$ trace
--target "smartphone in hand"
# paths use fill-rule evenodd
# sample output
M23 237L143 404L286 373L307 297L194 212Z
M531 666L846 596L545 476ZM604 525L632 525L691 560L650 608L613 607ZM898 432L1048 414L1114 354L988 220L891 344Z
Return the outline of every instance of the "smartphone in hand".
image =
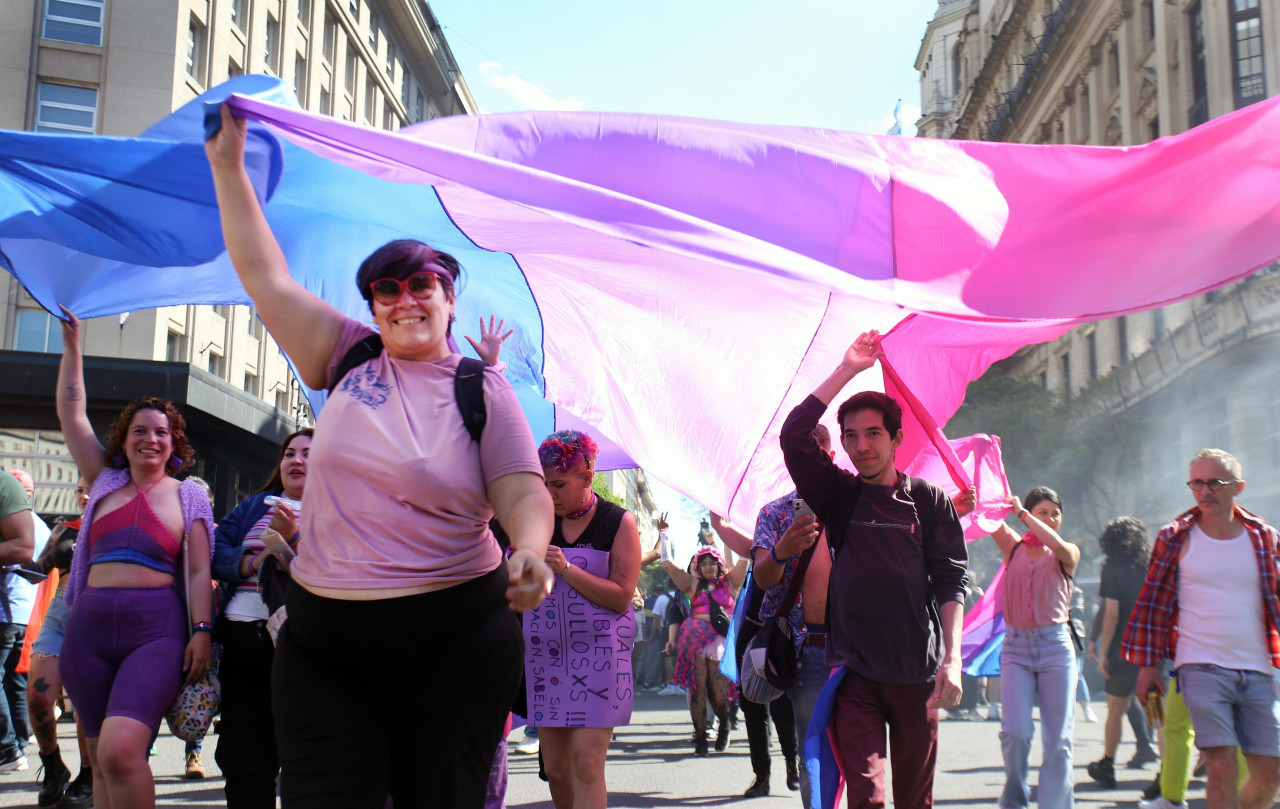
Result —
M798 521L804 516L811 516L815 522L819 522L816 515L803 499L798 498L792 501L793 509L793 520Z

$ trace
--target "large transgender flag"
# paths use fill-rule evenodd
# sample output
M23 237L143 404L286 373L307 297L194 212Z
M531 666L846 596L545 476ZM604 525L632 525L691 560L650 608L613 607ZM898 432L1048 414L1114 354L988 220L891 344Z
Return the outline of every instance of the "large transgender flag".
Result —
M641 465L651 474L741 525L751 524L760 505L790 488L777 444L785 414L826 376L859 331L880 328L893 375L867 372L854 385L913 394L900 467L933 469L944 488L979 482L979 523L1002 516L1003 486L983 472L998 447L980 436L959 447L939 430L962 403L966 384L994 362L1082 322L1170 303L1239 279L1280 256L1280 100L1261 102L1177 137L1125 148L970 143L624 114L532 113L445 118L388 133L304 112L276 79L246 75L223 85L132 139L0 132L0 260L50 312L62 303L83 318L179 303L249 303L226 259L203 150L205 103L228 98L236 115L255 120L251 172L292 272L306 287L355 317L368 317L352 279L362 257L390 238L417 237L458 256L467 276L459 300L459 328L470 333L479 316L497 312L518 330L502 354L537 437L566 425L587 425L607 449L600 468Z

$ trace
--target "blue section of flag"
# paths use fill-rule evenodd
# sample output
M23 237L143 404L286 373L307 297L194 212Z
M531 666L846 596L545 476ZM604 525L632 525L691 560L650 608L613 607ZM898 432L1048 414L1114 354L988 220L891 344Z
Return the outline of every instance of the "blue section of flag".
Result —
M83 318L137 309L137 288L146 288L149 306L184 304L250 304L226 256L204 145L206 107L233 93L256 95L275 103L297 104L288 88L270 77L245 75L185 105L135 139L0 132L0 260L51 313L61 303ZM545 399L543 324L523 271L510 254L487 250L473 243L449 216L433 186L392 183L330 161L276 137L254 123L246 161L268 219L298 282L348 315L369 322L371 314L353 282L358 265L375 248L395 238L416 238L455 256L464 268L453 332L465 354L474 354L461 335L477 335L479 317L496 314L517 330L503 347L502 359L536 437L554 431L553 407ZM324 395L308 391L314 409L321 407Z

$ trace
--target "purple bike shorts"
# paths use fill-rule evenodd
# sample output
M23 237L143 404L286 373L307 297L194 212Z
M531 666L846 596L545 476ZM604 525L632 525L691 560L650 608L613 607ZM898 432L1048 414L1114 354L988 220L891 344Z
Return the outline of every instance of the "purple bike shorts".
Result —
M96 588L89 585L75 598L61 651L61 672L66 689L73 701L88 738L99 737L105 717L128 716L155 730L177 695L183 681L182 662L188 641L187 616L184 600L175 587L145 588Z

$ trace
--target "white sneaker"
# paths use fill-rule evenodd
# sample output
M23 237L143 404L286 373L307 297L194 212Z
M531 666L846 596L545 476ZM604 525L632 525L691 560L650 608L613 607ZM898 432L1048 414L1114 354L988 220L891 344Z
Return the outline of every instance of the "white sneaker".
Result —
M1174 802L1162 796L1147 800L1139 800L1138 805L1139 809L1186 809L1186 802Z
M672 682L656 693L661 696L681 696L685 694L684 690L679 686L673 683Z
M1000 703L994 703L990 706L987 718L988 721L1001 721L1001 716Z
M1085 723L1097 723L1099 720L1097 715L1093 710L1089 703L1082 703L1083 711L1083 715Z
M537 755L540 749L540 740L536 737L530 738L526 737L522 743L515 748L514 752L524 755Z

